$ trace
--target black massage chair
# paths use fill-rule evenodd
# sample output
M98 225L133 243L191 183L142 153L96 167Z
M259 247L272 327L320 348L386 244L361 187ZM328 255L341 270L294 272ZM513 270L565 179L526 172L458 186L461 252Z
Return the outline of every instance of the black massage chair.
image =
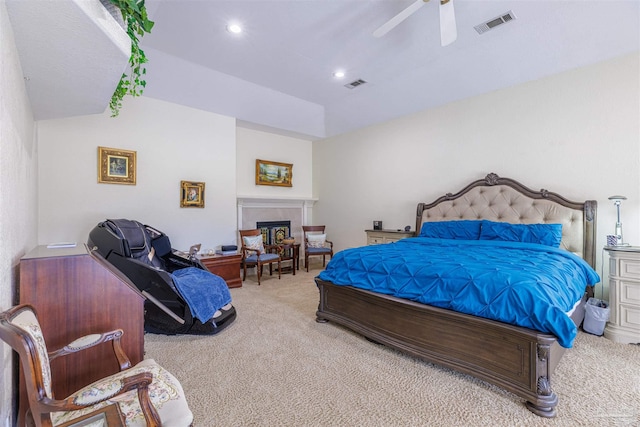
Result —
M97 252L111 264L128 277L131 281L145 297L145 331L155 333L171 335L180 334L211 335L220 332L236 319L236 310L230 303L216 311L213 317L203 323L192 315L191 309L176 287L171 273L177 270L192 267L207 270L196 257L194 253L186 254L173 250L168 236L162 232L136 221L124 219L102 221L91 231L87 242L89 249Z

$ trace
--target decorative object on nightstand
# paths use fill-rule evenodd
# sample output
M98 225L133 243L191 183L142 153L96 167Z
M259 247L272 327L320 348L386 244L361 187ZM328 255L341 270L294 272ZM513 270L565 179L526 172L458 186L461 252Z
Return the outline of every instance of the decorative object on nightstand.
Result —
M611 311L609 321L604 331L604 336L614 342L640 344L640 247L634 246L616 246L605 248L609 255L609 299Z
M615 226L615 230L616 242L615 246L623 246L624 244L623 238L621 218L620 213L620 209L621 201L627 199L625 196L615 195L608 198L613 201L616 207L617 211L617 220ZM607 243L610 247L609 241Z

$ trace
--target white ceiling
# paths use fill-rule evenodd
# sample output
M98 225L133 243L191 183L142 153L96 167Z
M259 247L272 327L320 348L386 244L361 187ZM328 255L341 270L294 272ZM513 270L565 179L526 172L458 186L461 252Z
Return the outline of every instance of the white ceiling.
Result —
M511 86L640 50L640 0L454 0L458 32L457 42L445 47L440 46L438 0L432 0L382 38L371 36L374 30L415 1L413 0L146 0L150 18L156 22L153 31L142 39L142 45L149 58L145 95L238 118L246 126L263 127L313 140L342 133L465 98ZM511 10L517 19L479 36L473 27ZM239 35L228 33L224 28L231 19L243 25L245 31ZM368 83L350 90L343 85L361 78ZM347 76L339 81L331 76L336 69L343 69Z
M415 0L379 0L173 1L147 0L147 6L156 24L151 34L145 36L144 45L157 51L215 72L197 83L202 87L209 85L228 87L228 75L271 90L258 93L267 97L273 91L293 97L291 110L281 107L282 114L300 113L298 99L316 105L325 114L321 124L311 123L307 130L285 122L276 126L315 138L331 136L457 100L518 84L639 50L640 40L640 1L498 0L454 0L458 32L457 42L445 47L440 47L438 1L432 0L382 38L371 36L374 30ZM238 100L217 99L215 92L204 90L190 93L189 102L195 106L269 126L273 111L254 111L256 100L242 84L236 84ZM154 79L179 85L189 77L168 67L158 68L150 61L148 69L148 94L162 98L165 85L154 87ZM516 20L480 35L472 27L511 10ZM226 32L225 25L232 20L240 22L246 31L239 36ZM351 90L343 85L362 78L367 84ZM333 79L332 72L342 68L347 74L343 80Z
M7 10L20 60L26 88L34 116L37 120L57 118L88 114L96 114L104 112L126 66L131 52L131 40L98 0L66 0L62 1L4 0Z

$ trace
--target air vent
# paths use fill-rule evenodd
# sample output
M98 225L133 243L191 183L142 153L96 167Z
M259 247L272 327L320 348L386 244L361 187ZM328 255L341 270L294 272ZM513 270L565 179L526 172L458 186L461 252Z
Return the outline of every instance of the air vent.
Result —
M367 83L367 82L361 79L359 79L345 85L346 88L351 89L352 89L359 86L364 84Z
M488 21L484 23L478 25L474 27L476 31L480 34L482 34L498 26L509 22L516 19L516 17L511 10L506 13Z

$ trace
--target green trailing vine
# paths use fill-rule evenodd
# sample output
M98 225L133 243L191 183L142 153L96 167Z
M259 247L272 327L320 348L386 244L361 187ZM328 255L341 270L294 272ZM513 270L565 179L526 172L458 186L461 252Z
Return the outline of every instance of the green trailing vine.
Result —
M122 101L125 95L130 95L135 97L142 95L147 82L144 78L146 74L146 69L144 65L148 61L144 52L139 45L139 39L143 37L145 33L150 33L154 23L148 19L147 13L145 5L145 0L109 0L120 9L126 28L128 34L131 40L131 55L129 61L129 75L125 72L122 76L109 104L112 113L111 117L117 117L122 106Z

